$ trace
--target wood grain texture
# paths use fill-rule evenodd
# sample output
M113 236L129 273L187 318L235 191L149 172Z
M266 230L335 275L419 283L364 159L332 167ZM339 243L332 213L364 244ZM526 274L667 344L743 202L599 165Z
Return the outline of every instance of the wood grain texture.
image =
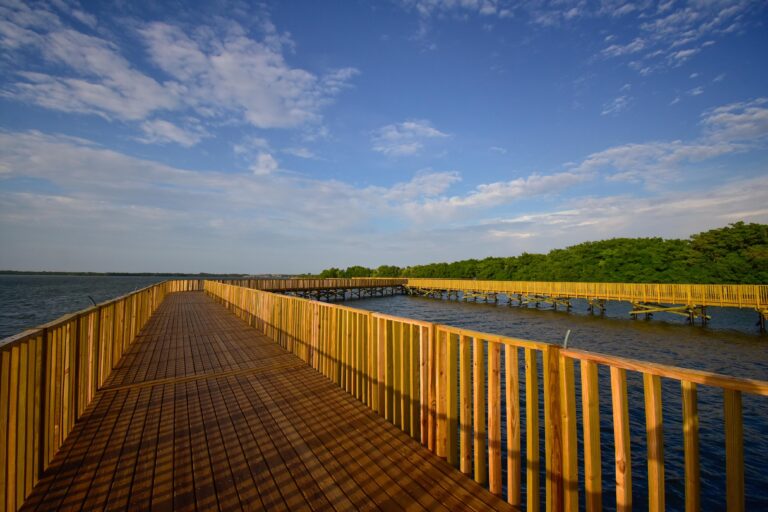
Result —
M697 390L697 384L686 381L681 381L682 396L685 473L685 488L686 512L698 512L700 508L700 472L699 449L699 424Z
M509 505L433 455L396 426L377 415L330 380L199 292L170 295L96 395L26 502L23 510L48 510L66 508L115 508L197 510L475 510L513 510ZM3 359L0 368L12 365L10 357Z
M620 368L610 367L611 381L615 454L616 507L618 511L630 511L632 507L631 462L627 393L626 371Z
M661 381L658 376L643 374L645 406L648 472L648 488L649 510L659 512L665 510L664 460L663 445L663 425L662 412Z

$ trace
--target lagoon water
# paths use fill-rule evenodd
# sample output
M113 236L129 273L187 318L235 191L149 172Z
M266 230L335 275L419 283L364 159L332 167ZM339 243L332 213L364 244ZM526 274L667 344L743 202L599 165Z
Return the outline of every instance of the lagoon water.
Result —
M26 329L35 327L69 313L87 308L93 304L89 296L97 303L111 299L166 279L161 276L77 276L55 275L0 275L0 339L16 334Z
M566 332L570 330L569 346L599 352L746 377L768 380L768 336L758 333L755 311L711 308L712 322L706 327L685 325L685 319L669 315L657 315L650 321L628 319L628 303L609 303L605 317L589 315L583 301L575 301L572 312L488 304L451 302L403 296L348 301L344 305L498 334L561 344ZM0 276L0 339L92 305L89 295L98 303L166 279L162 277L44 276ZM702 510L725 510L725 458L722 419L722 392L700 385L699 395ZM768 435L768 401L745 394L743 400L747 510L768 510ZM664 425L667 510L684 510L684 467L683 463L680 388L676 382L664 378L662 387ZM628 372L633 493L635 510L647 509L647 477L642 382L639 374ZM607 367L600 370L603 503L606 510L613 510L613 436ZM577 368L577 416L581 417L580 391ZM521 402L523 440L525 435L525 405ZM584 498L582 473L580 480L581 508ZM582 449L579 431L579 454ZM523 442L522 459L526 456ZM540 422L543 426L543 407Z

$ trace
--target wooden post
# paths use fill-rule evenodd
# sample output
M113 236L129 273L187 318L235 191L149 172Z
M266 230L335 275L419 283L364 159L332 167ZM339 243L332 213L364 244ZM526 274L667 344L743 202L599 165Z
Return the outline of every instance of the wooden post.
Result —
M743 442L742 405L741 392L725 389L724 395L725 434L726 454L726 466L727 508L729 512L741 512L745 510L744 493L744 465Z
M485 353L484 346L485 342L481 339L475 336L473 345L474 395L474 476L476 482L484 485L487 481L487 471L486 458L487 454L486 443L485 389Z
M458 384L458 335L451 333L447 333L446 340L446 391L446 459L448 463L455 467L459 466L458 451Z
M526 389L526 450L527 454L526 473L527 510L534 512L540 510L540 482L539 471L540 467L539 442L539 408L538 377L536 351L531 348L525 348Z
M472 391L470 382L471 362L470 349L471 337L463 335L460 340L460 447L461 451L460 456L460 470L464 473L468 475L472 473L472 453L471 449L472 441L472 406L471 393Z
M489 490L493 493L498 495L502 494L501 442L501 414L500 379L500 343L488 341L488 445Z
M648 482L649 510L660 512L665 510L663 438L663 428L661 394L661 382L659 376L643 373L644 386L648 463Z
M560 347L550 344L543 352L544 395L545 407L544 413L545 425L546 482L546 512L559 512L563 510L562 451L562 421L560 401L559 355Z
M520 434L519 375L518 348L507 344L504 349L505 353L505 376L507 441L507 476L508 502L514 506L521 506L521 457Z
M697 406L697 387L695 383L681 380L683 413L683 428L685 463L685 484L686 512L696 512L700 510L700 486L699 463L699 422Z
M577 425L574 368L573 359L560 355L560 383L562 415L563 473L564 510L568 512L578 512L578 464L577 441Z
M602 486L599 406L598 369L596 363L589 361L580 361L581 381L584 452L586 510L590 512L597 512L602 510Z
M616 494L617 511L631 511L632 505L631 482L631 461L629 427L626 381L626 371L620 368L610 367L611 381L615 450Z

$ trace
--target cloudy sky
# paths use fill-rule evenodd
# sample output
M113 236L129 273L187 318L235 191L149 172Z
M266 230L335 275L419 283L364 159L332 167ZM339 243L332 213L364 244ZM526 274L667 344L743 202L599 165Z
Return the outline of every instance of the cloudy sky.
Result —
M580 1L432 0L227 2L101 2L95 7L66 0L46 2L0 0L0 268L99 271L313 272L331 266L396 264L403 265L547 250L589 240L621 236L679 237L739 220L768 223L768 8L763 1Z

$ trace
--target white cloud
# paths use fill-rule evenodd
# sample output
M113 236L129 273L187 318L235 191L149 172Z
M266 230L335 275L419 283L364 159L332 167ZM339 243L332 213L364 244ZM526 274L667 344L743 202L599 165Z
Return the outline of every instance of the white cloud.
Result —
M319 158L311 150L305 147L291 147L283 149L284 153L290 154L297 157L305 159L314 159Z
M764 207L768 199L768 176L734 181L711 189L666 193L657 196L640 198L629 195L594 198L579 198L566 202L565 208L505 218L483 220L473 231L477 233L486 233L488 239L527 238L529 233L535 233L533 243L530 248L539 250L560 247L583 241L615 237L642 236L685 237L693 233L721 226L737 220L756 222L768 222L768 210ZM529 248L519 248L519 252Z
M725 141L764 140L768 135L768 98L759 98L754 100L729 104L708 111L702 115L702 123L706 128L709 137L716 140Z
M692 96L696 96L700 95L704 93L704 87L702 86L698 86L696 87L691 89L686 93Z
M270 150L270 144L265 138L254 136L246 136L238 143L233 145L233 151L238 155L248 155L254 153L258 150Z
M385 125L377 130L372 137L373 150L389 156L400 156L417 154L424 146L425 141L432 139L439 139L448 137L449 135L433 127L428 120L409 120L400 123Z
M401 207L411 220L420 223L428 223L437 220L447 221L468 214L501 205L507 205L516 201L540 196L556 194L575 185L588 180L589 176L583 173L562 172L549 175L542 175L535 173L529 176L510 180L479 185L464 195L434 197L406 203Z
M237 116L259 128L282 128L295 127L321 120L319 110L342 90L358 72L353 68L335 69L321 78L305 70L290 67L278 47L246 37L237 30L220 36L207 33L193 38L180 28L166 23L154 22L140 30L152 60L161 69L174 79L184 83L187 90L184 98L192 107L216 117Z
M679 66L692 57L700 52L701 50L697 48L691 49L682 50L671 53L668 57L673 66Z
M633 99L627 95L622 95L615 98L609 102L605 103L602 108L601 115L615 115L620 113L627 109Z
M84 33L55 13L41 5L33 9L20 5L1 7L0 42L6 52L36 54L57 71L42 72L25 68L12 70L11 80L1 93L6 97L60 111L99 115L108 119L145 122L137 126L145 133L163 130L167 135L172 129L167 126L161 127L149 119L163 112L202 118L209 125L236 122L249 124L258 128L298 128L321 124L321 110L348 86L358 73L356 69L347 67L318 74L290 65L283 54L294 47L289 36L279 33L268 19L261 20L261 38L254 38L234 20L186 29L166 23L135 23L136 29L114 38L103 29L95 36ZM145 51L159 73L155 77L126 59L127 51L116 43L132 36L141 39L139 49ZM170 137L144 137L147 141L191 143L191 137L177 133ZM89 25L97 22L86 15L78 16L76 7L70 6L68 15ZM15 59L16 63L31 61L26 57Z
M18 71L16 75L24 80L11 83L3 95L56 110L103 115L108 118L115 117L127 120L142 120L157 111L176 108L179 104L178 87L174 84L162 84L135 69L119 53L113 45L104 40L69 29L61 28L54 31L41 34L29 43L37 48L47 61L67 68L79 77L59 76L37 72Z
M497 146L492 146L488 149L491 151L501 154L507 154L508 150L505 148Z
M633 16L628 18L628 22L635 25L627 28L628 33L640 33L631 42L622 44L614 43L600 51L601 57L616 58L632 57L631 67L644 75L671 67L680 66L709 46L716 44L717 40L734 32L743 26L756 23L759 16L749 17L750 11L760 9L759 3L752 0L736 0L731 2L716 0L704 0L677 5L672 0L655 6L653 2L604 2L594 15L615 16L633 12ZM612 42L615 38L606 39L606 42Z
M646 47L646 43L643 39L638 37L629 43L623 45L617 44L610 45L601 51L601 54L606 57L617 57L625 55L630 55L641 51Z
M311 179L295 174L277 172L279 166L264 139L252 138L243 157L251 155L256 173L271 173L268 180L251 172L191 171L125 155L82 139L31 132L0 132L0 171L4 178L25 178L31 185L24 191L0 191L0 229L8 243L0 255L2 267L48 266L71 260L67 268L132 269L150 253L154 259L146 265L192 271L304 271L359 262L404 263L433 260L446 239L462 239L451 255L460 258L544 250L582 241L615 236L683 236L740 219L762 222L768 221L768 176L734 173L702 176L702 162L751 149L762 149L768 132L768 99L759 99L717 107L702 114L702 137L691 141L660 141L609 147L561 170L460 188L460 172L423 170L410 179L388 186L357 186L340 181ZM631 190L621 197L591 197L578 193L595 180L628 180L646 184L641 194ZM521 215L516 203L523 202L534 212ZM381 261L382 253L398 255L398 261ZM676 181L683 173L696 171L693 179ZM307 249L319 256L307 264ZM502 218L486 219L490 210ZM71 247L89 247L86 254ZM56 253L55 262L42 256Z
M382 191L382 197L390 201L397 203L416 200L421 198L438 196L444 193L454 184L462 180L459 173L454 171L442 172L435 172L429 169L418 172L410 181L402 183L397 183L390 188Z
M265 176L271 174L278 169L279 165L275 158L271 154L262 152L257 155L256 160L251 166L250 169L255 176Z
M167 143L172 142L188 148L197 144L203 139L211 135L199 125L194 123L187 127L183 128L165 120L155 119L156 120L146 121L141 124L140 128L144 132L144 136L136 139L145 143Z

